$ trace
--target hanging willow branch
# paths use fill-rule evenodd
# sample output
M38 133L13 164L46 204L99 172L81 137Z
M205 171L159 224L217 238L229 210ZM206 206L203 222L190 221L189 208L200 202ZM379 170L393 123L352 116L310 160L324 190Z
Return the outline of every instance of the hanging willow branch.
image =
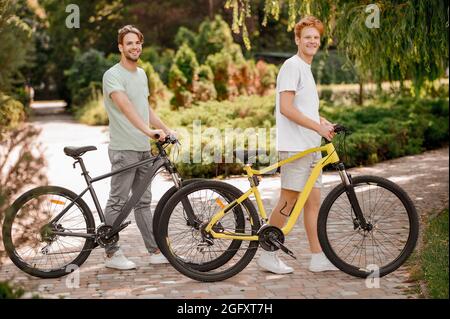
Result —
M357 71L361 78L370 79L378 82L384 80L402 80L408 78L413 80L416 91L421 87L426 80L433 80L441 76L448 65L448 21L449 3L445 1L436 1L418 0L414 1L382 0L376 2L380 17L380 28L370 28L365 24L370 14L365 10L371 2L366 0L353 1L337 0L264 0L264 15L262 25L266 26L269 18L279 20L282 5L288 5L288 24L287 31L292 31L297 19L305 15L312 14L322 20L326 28L325 36L327 40L325 46L335 44L342 53L347 56L352 67ZM251 48L245 19L251 15L250 0L227 0L225 8L233 10L233 21L232 30L236 33L242 32L244 42L247 49Z

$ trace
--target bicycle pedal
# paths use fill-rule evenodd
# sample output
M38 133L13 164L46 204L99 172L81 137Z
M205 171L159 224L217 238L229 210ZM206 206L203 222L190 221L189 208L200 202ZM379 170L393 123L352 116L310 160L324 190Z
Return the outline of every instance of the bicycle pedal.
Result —
M279 241L277 240L271 240L271 242L285 253L289 255L291 257L295 259L297 259L293 252L290 250Z

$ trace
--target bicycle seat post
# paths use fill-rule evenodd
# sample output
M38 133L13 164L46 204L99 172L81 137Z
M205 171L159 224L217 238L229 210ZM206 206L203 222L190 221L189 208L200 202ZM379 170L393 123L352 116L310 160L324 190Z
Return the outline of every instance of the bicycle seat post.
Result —
M82 171L82 174L80 175L84 176L85 179L87 184L90 185L91 179L89 175L89 172L87 171L83 161L81 157L76 157L76 162L75 160L74 167L77 162L80 166Z

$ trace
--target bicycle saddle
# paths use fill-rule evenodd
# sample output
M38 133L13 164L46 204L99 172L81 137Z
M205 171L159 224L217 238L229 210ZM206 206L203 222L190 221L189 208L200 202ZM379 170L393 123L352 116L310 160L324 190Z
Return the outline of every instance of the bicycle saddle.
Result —
M94 150L96 150L98 149L94 146L87 146L77 147L67 146L69 147L64 147L64 151L65 155L73 157L78 157L82 155L86 152Z
M262 155L266 155L266 150L258 149L256 150L239 150L233 151L233 155L238 159L245 164L249 164L250 163L250 159L252 159L258 156Z

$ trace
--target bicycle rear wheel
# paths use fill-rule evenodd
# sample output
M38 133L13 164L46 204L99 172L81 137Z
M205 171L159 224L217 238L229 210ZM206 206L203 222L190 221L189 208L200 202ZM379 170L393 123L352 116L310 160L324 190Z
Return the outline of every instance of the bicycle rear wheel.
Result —
M353 186L360 206L367 223L371 226L371 230L364 230L359 226L346 193L343 184L338 185L328 195L321 206L318 219L318 235L321 246L325 254L334 265L343 271L354 276L365 278L370 275L382 277L392 272L401 266L411 254L417 242L419 227L417 212L411 200L405 191L394 183L384 178L373 176L358 176L353 179Z
M258 241L245 241L238 239L219 239L209 238L205 240L204 228L213 216L225 205L242 195L241 191L233 186L223 182L213 181L205 181L200 183L194 183L183 188L173 195L164 208L160 221L159 230L161 249L173 267L183 274L195 280L208 282L224 280L233 276L246 267L253 257L259 244ZM214 232L229 232L238 235L255 235L260 227L259 216L250 200L246 199L231 210L213 226ZM192 226L188 219L182 201L188 198L198 223Z
M6 252L15 265L25 272L33 276L45 278L52 278L64 276L83 264L95 246L95 239L80 237L54 235L54 231L72 233L95 234L95 223L91 211L85 202L80 198L75 201L73 206L59 219L55 225L49 225L49 222L74 200L78 196L71 191L64 188L53 186L45 186L33 189L25 193L17 199L7 211L3 227L3 240Z

